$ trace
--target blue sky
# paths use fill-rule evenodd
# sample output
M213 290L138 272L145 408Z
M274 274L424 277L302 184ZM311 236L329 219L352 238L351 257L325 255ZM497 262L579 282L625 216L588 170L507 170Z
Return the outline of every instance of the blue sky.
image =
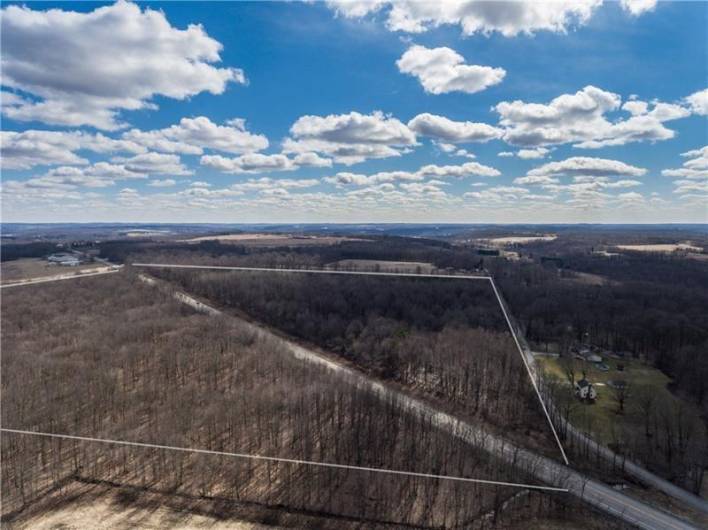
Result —
M708 222L708 182L708 4L699 2L560 0L551 3L466 1L454 3L389 2L51 3L5 4L2 13L2 221L324 222Z

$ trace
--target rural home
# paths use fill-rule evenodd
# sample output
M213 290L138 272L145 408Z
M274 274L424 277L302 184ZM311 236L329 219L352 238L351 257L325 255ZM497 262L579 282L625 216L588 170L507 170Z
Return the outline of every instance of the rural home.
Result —
M597 392L595 388L587 379L583 378L575 383L575 394L579 399L583 400L587 400L594 401L597 396Z

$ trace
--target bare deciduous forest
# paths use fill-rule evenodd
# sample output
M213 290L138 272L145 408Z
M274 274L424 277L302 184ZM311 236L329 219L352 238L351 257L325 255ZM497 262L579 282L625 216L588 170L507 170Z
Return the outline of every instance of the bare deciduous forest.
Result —
M259 340L234 319L210 317L192 312L155 287L144 285L131 274L16 289L3 295L3 339L2 422L4 427L215 450L492 479L530 481L516 470L438 431L427 420L341 381L330 373L295 360L268 341ZM535 492L519 497L516 491L503 487L248 460L5 433L2 439L3 466L2 483L4 522L21 517L23 509L49 493L69 494L74 482L132 486L147 491L223 500L221 517L231 516L238 505L277 507L289 515L322 515L321 528L396 526L463 528L508 527L529 517L574 516L583 512L563 497ZM465 331L445 330L433 347L442 352ZM464 386L460 381L446 379L435 386L455 394ZM492 332L472 332L468 339L486 341L490 348L496 339ZM265 522L283 523L279 515L268 512ZM401 378L409 378L410 369L402 365Z
M518 261L478 255L473 248L422 238L382 237L363 242L347 242L332 246L271 249L259 249L204 240L198 245L115 242L106 244L103 253L114 259L157 262L279 267L321 267L343 259L379 259L430 262L442 269L450 267L460 270L473 271L483 268L494 276L521 331L536 349L569 345L587 340L600 347L620 351L634 359L640 359L657 368L673 379L669 389L699 411L704 421L696 423L692 416L656 400L645 401L647 425L644 436L618 431L614 449L688 489L698 490L706 465L705 437L708 414L708 356L704 355L708 337L705 307L708 303L708 276L705 262L677 256L629 252L608 257L592 253L594 249L618 242L644 241L648 236L641 232L611 230L575 231L568 229L557 240L532 242L518 249L526 259ZM602 277L604 283L595 286L574 280L579 272ZM680 233L667 235L662 232L652 239L688 237ZM544 255L560 261L548 266L539 261ZM557 398L572 402L574 397L570 395Z
M527 373L513 342L497 300L488 281L445 279L237 272L156 269L151 272L182 286L188 291L244 316L256 319L290 335L340 355L363 370L380 378L394 381L431 398L441 401L458 415L484 421L527 447L532 446L557 459L559 453Z

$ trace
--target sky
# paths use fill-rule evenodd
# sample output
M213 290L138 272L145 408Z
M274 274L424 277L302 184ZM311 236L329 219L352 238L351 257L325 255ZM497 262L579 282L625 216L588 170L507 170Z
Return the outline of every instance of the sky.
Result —
M1 14L2 222L179 222L258 223L351 222L510 223L708 223L708 2L604 1L600 0L415 2L374 0L366 2L4 2Z

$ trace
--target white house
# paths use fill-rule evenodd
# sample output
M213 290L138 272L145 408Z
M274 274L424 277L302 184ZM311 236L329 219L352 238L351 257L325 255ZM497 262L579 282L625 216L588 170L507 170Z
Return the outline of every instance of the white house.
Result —
M597 396L597 392L595 388L587 379L583 378L575 383L575 394L579 399L583 400L587 400L594 401Z

